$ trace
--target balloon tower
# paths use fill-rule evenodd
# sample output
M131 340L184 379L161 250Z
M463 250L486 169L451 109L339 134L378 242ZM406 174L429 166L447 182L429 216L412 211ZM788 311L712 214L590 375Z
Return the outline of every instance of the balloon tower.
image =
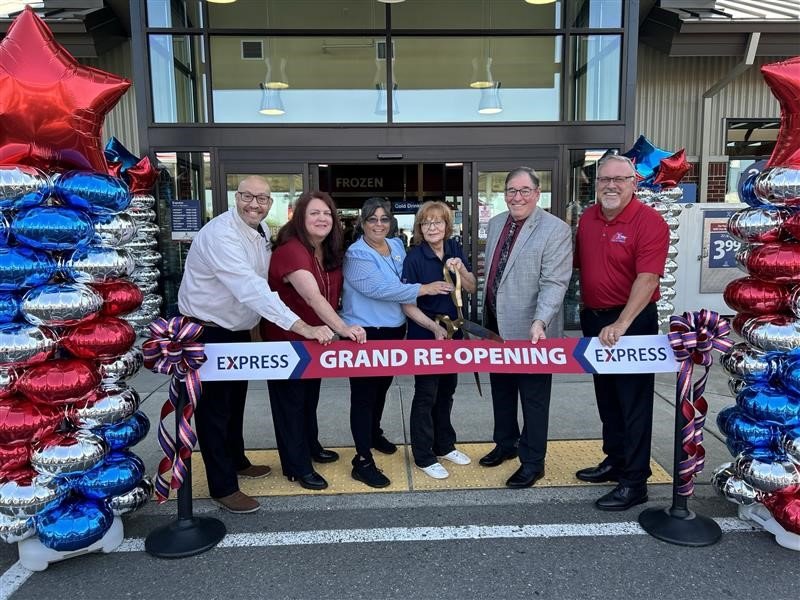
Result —
M142 269L151 269L159 258L147 236L152 204L142 194L153 186L156 173L148 159L131 162L114 139L105 153L100 138L103 120L131 84L127 80L80 64L58 43L42 20L28 7L12 24L0 45L0 342L0 539L18 543L21 564L36 570L79 550L110 550L122 541L121 515L143 507L153 492L142 461L128 449L146 436L150 422L139 409L140 395L125 383L142 367L142 354L134 345L143 310L148 316L159 308L133 281L137 258ZM143 290L152 296L153 286ZM134 315L133 325L124 319Z
M743 243L736 259L748 276L732 281L724 292L725 301L737 314L732 323L734 329L745 341L735 345L721 360L723 367L730 376L729 386L737 404L721 411L716 420L734 460L717 468L711 481L719 493L739 506L740 517L759 523L785 547L800 550L800 56L786 61L761 67L762 75L781 105L781 124L775 148L764 169L747 175L740 187L740 198L749 206L730 217L728 232Z

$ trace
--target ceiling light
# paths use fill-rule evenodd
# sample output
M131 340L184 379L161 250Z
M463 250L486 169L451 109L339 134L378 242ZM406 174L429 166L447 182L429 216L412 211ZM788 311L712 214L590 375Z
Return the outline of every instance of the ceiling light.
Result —
M501 84L500 82L494 82L490 88L482 89L478 112L484 115L490 115L497 114L503 111L503 108L499 92Z

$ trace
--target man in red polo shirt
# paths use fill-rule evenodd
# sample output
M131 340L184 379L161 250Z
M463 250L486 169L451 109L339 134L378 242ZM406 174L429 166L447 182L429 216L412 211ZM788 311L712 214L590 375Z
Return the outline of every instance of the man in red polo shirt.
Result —
M597 337L604 346L614 346L623 335L658 334L658 315L655 302L659 299L659 280L663 273L669 245L669 230L666 223L656 211L640 202L634 195L636 186L634 165L627 157L609 154L599 161L596 181L597 203L589 207L580 218L576 240L575 262L580 274L583 309L580 316L583 336ZM647 501L647 480L651 474L649 466L652 425L654 384L654 374L631 375L594 375L595 395L602 424L604 460L597 466L580 470L575 475L581 480L596 483L615 481L618 485L595 502L597 509L615 511L624 510Z

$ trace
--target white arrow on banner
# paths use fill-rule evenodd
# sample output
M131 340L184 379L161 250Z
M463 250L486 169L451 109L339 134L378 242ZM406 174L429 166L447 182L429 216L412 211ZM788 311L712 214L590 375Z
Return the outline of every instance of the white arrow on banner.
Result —
M599 374L654 373L677 372L680 368L666 335L637 335L635 336L624 336L611 348L603 346L597 338L583 338L579 344L576 352L578 360L583 363L587 371Z

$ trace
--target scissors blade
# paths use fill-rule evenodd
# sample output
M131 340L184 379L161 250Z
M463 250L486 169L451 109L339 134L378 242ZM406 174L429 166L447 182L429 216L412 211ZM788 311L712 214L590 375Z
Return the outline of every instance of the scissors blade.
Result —
M504 344L504 339L496 333L472 321L465 320L460 324L460 328L464 331L477 338L486 339Z

